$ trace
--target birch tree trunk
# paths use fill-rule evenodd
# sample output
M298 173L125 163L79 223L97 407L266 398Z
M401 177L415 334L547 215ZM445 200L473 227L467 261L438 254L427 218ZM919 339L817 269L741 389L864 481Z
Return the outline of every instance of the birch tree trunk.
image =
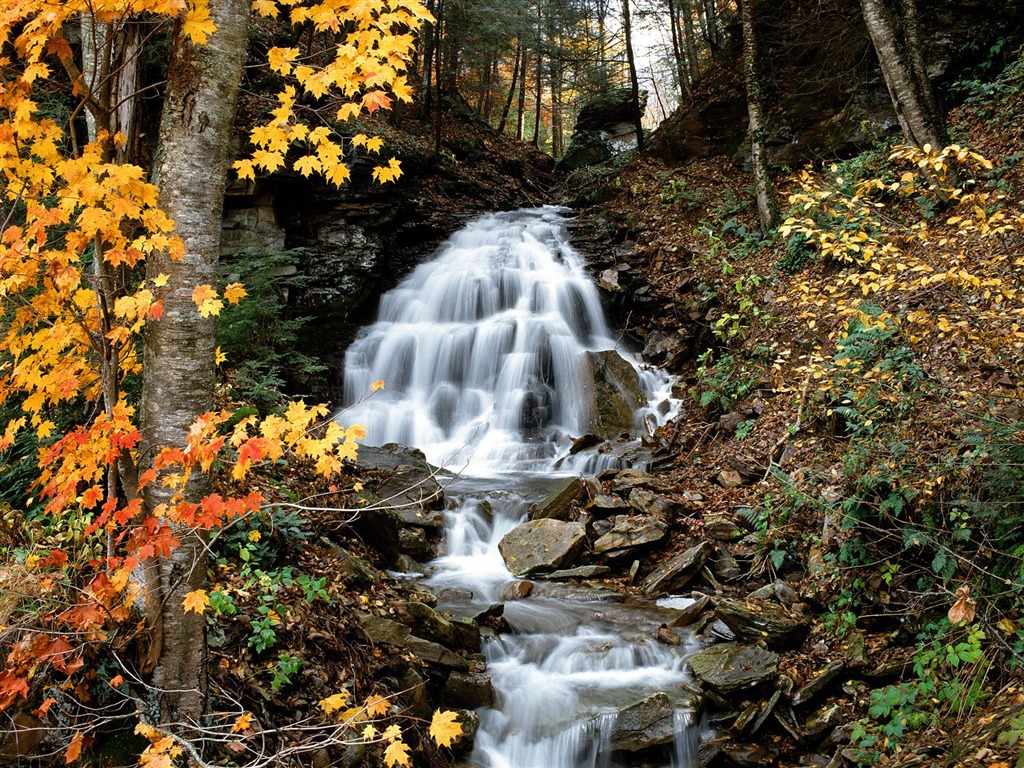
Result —
M860 0L863 16L879 60L883 75L903 133L907 142L919 147L929 144L934 148L948 145L948 134L938 111L921 52L919 26L915 0L900 0L900 19L884 0Z
M764 124L762 78L759 55L756 22L757 7L756 0L742 0L741 15L743 34L743 61L746 86L752 163L759 217L762 231L767 233L774 229L778 220L778 208L775 199L765 157L764 142L767 131Z
M174 31L154 177L160 188L160 205L175 221L177 235L184 239L186 254L182 261L171 261L166 254L150 258L147 268L150 278L162 273L170 277L163 299L164 315L151 325L146 338L143 383L143 433L149 458L163 446L184 446L188 430L196 416L212 410L214 385L214 320L200 315L191 297L196 285L215 283L219 252L222 208L227 175L232 126L246 48L249 13L249 0L211 0L210 7L217 30L202 47L186 39L179 20ZM152 683L156 690L153 714L165 725L196 722L205 711L206 653L203 616L183 611L183 596L205 584L206 564L203 544L193 532L178 530L181 543L168 558L157 560L147 574L147 604L154 638L149 658L153 665ZM154 482L146 488L146 502L150 510L169 500L169 490ZM205 483L200 475L186 491L192 498L203 494Z
M630 0L622 0L622 10L623 26L631 90L631 97L634 113L634 126L638 151L642 152L644 148L644 139L642 123L643 116L640 110L639 84L632 40L632 33L630 7Z

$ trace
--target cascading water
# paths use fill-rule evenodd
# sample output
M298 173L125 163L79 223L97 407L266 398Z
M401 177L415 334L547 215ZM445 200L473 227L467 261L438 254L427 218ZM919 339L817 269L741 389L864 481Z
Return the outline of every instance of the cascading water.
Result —
M441 607L469 615L500 599L502 588L513 580L496 548L502 536L526 519L530 507L562 476L601 466L593 457L568 457L572 439L589 431L596 405L588 352L617 349L605 323L597 290L584 271L582 259L569 245L563 216L555 207L484 216L453 237L432 262L423 265L382 299L379 320L364 331L346 354L346 409L338 418L366 426L370 444L400 443L422 449L430 462L459 474L445 489L455 508L449 511L444 555L435 561L427 585L461 597ZM683 687L688 678L683 664L693 642L672 648L653 641L658 625L673 615L657 608L609 601L602 592L539 582L529 599L506 603L505 618L515 632L490 638L484 648L496 695L495 706L483 710L471 762L480 768L608 768L631 765L629 752L615 749L617 712L655 692L665 692L674 708L675 736L664 748L663 765L677 768L696 766L693 747L697 732ZM670 410L668 377L641 368L633 356L620 352L637 370L650 407L637 409L637 426L658 421ZM375 380L384 380L384 390L365 398Z

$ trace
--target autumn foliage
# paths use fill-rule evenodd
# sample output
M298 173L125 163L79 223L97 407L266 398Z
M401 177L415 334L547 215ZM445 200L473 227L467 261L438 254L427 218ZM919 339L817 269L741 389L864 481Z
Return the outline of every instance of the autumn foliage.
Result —
M237 419L231 411L204 414L193 424L185 445L148 446L139 429L139 409L129 382L141 369L146 326L161 321L167 276L140 279L141 265L154 252L180 258L184 248L171 220L157 206L159 191L140 166L116 163L112 158L128 138L102 130L107 117L65 34L86 13L96 25L143 19L155 26L180 23L180 33L201 46L216 34L207 0L90 1L1 0L0 12L0 183L6 211L0 232L0 404L21 414L0 429L0 451L13 445L22 431L31 430L39 447L35 495L45 503L45 514L73 531L65 547L31 555L27 562L46 584L74 583L73 603L53 607L39 617L38 630L7 639L5 664L0 674L0 712L31 696L44 668L71 676L89 661L91 645L115 642L124 650L129 638L145 631L134 606L148 586L140 582L139 565L170 553L182 530L210 531L261 508L265 497L246 485L253 468L283 459L306 461L321 475L330 476L355 455L362 429L336 424L325 407L295 402L279 415ZM310 128L302 118L321 113L302 104L330 102L335 120L344 121L412 98L404 73L417 27L431 16L418 1L309 2L255 0L253 10L263 16L284 15L292 24L308 24L332 42L330 55L302 56L296 49L271 49L268 66L288 81L268 122L253 131L254 154L235 165L243 178L282 168L295 145L306 151L293 165L302 175L319 174L336 185L346 182L345 143L380 154L383 141L362 134L344 138L330 122ZM244 298L245 288L236 283L221 291L201 285L194 292L195 311L207 317ZM196 500L187 493L192 475L223 471L220 491ZM49 117L42 100L62 91L76 104L70 123ZM153 482L173 490L170 502L146 509L141 492ZM151 753L174 757L181 745L150 728ZM91 111L101 129L83 146L75 118ZM382 184L400 175L400 165L393 157L374 172ZM396 735L384 735L394 751L389 764L407 764ZM69 763L82 751L80 733L66 750ZM203 601L193 592L185 609L203 610ZM68 412L86 414L60 430Z

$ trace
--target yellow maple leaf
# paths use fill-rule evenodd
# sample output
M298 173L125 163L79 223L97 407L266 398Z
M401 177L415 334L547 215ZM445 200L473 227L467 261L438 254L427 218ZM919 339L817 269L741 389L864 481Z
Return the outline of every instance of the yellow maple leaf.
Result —
M223 353L219 345L215 350L215 365L220 366L227 360L227 356Z
M342 709L348 702L350 698L350 694L346 691L342 691L319 701L319 705L322 710L327 713L331 713Z
M278 8L276 2L273 0L253 0L251 7L254 12L261 16L271 18L276 18L278 14Z
M250 730L251 726L252 714L247 711L237 718L231 728L231 733L239 733L245 731Z
M223 302L219 299L216 291L209 285L204 284L196 287L193 291L192 298L202 316L209 317L218 315L223 307Z
M71 742L67 748L65 754L65 759L66 765L77 761L81 753L83 744L83 736L81 732L76 732Z
M365 142L365 147L368 152L379 153L383 146L383 140L380 136L367 138Z
M434 714L429 729L429 733L438 745L442 747L449 747L463 732L462 724L457 721L457 712L436 710Z
M193 612L202 615L209 606L210 601L206 590L199 589L190 592L185 595L183 602L185 612Z
M399 160L392 158L388 162L388 166L379 166L373 170L373 177L378 183L383 184L393 181L402 175L401 164Z
M411 766L409 752L409 748L403 741L397 740L391 743L384 752L384 761L389 768L394 768L394 766L400 766L404 768Z
M186 15L183 27L183 33L198 45L206 45L209 36L215 32L217 28L212 19L207 0L195 0Z
M367 741L372 741L376 737L377 733L376 728L372 724L368 724L361 733L362 738Z
M159 273L152 281L155 287L163 287L167 284L169 277L163 273Z
M242 284L235 282L227 285L223 292L223 297L229 304L236 304L243 298L248 295L247 292Z
M372 392L376 392L384 388L385 384L384 380L377 380L371 385L370 390Z
M365 703L365 708L368 714L372 717L377 717L386 713L390 705L387 699L378 695L373 695L368 698Z

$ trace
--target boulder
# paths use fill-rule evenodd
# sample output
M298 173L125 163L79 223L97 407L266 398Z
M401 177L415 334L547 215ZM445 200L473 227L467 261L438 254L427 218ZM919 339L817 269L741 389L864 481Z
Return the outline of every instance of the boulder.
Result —
M679 610L678 614L671 622L672 627L680 628L689 626L708 608L711 603L711 598L707 595L701 595L697 596L698 593L694 593L694 602L684 608Z
M642 548L652 546L664 540L667 535L668 526L663 520L650 516L633 516L620 515L615 517L612 528L594 542L593 551L595 555L599 554L609 558L621 557Z
M680 589L697 575L714 548L709 542L701 542L667 561L652 572L642 581L641 587L645 594L651 595L660 592L669 592Z
M809 681L794 692L792 699L793 706L799 706L808 702L819 694L837 677L847 668L843 661L833 661L819 672Z
M712 512L705 516L704 521L704 529L705 533L709 538L721 541L731 541L737 539L742 535L742 531L735 518L720 512Z
M585 497L586 493L586 487L582 479L577 476L566 480L556 488L541 502L536 505L531 511L530 518L534 520L549 519L568 520L573 503Z
M719 601L716 610L718 616L735 634L740 640L755 641L763 641L771 648L794 648L799 646L807 635L809 627L805 620L792 614L786 607L774 601L766 600L735 600L728 599Z
M696 677L719 694L726 695L751 689L775 679L778 674L778 656L762 646L733 643L722 643L692 655L686 661Z
M591 579L600 577L610 573L611 568L603 565L588 565L584 566L579 566L575 568L558 570L539 577L542 579L554 581L559 580L582 579Z
M585 527L579 523L554 520L534 520L518 526L504 536L499 543L499 550L509 570L516 576L528 576L538 572L555 570L572 564L581 552L586 540Z
M421 561L429 560L436 556L436 551L428 539L424 529L412 526L400 528L398 539L400 552Z
M429 664L454 669L467 670L470 664L465 659L442 645L414 636L408 636L403 645L415 654L423 661Z
M662 496L640 488L634 488L629 495L629 505L642 514L651 515L667 521L686 514L686 506L668 497Z
M451 622L442 616L429 606L418 602L402 602L395 605L395 613L401 623L406 625L418 636L449 646L454 644L454 632Z
M595 514L606 514L614 512L622 513L627 512L630 507L624 500L617 496L602 493L595 496L588 510Z
M658 692L619 710L611 739L612 750L634 752L672 742L674 738L674 708L666 693Z
M412 633L410 627L402 623L367 614L358 614L357 619L361 628L370 642L374 644L386 644L398 646L403 646L406 640Z
M413 554L401 551L403 522L400 516L394 511L385 507L371 506L359 511L352 524L353 528L362 539L380 554L383 567L392 568L396 565L400 554Z
M507 602L524 599L532 593L534 586L532 582L524 580L520 580L508 584L503 588L500 597L502 601Z
M473 709L491 706L494 700L494 691L490 677L481 673L466 672L455 670L448 676L442 695L442 702L446 707Z
M586 358L591 370L592 378L584 377L585 381L593 381L581 395L590 416L587 431L608 436L616 436L624 432L630 433L634 430L636 411L648 404L636 370L613 349L596 352L588 352Z

